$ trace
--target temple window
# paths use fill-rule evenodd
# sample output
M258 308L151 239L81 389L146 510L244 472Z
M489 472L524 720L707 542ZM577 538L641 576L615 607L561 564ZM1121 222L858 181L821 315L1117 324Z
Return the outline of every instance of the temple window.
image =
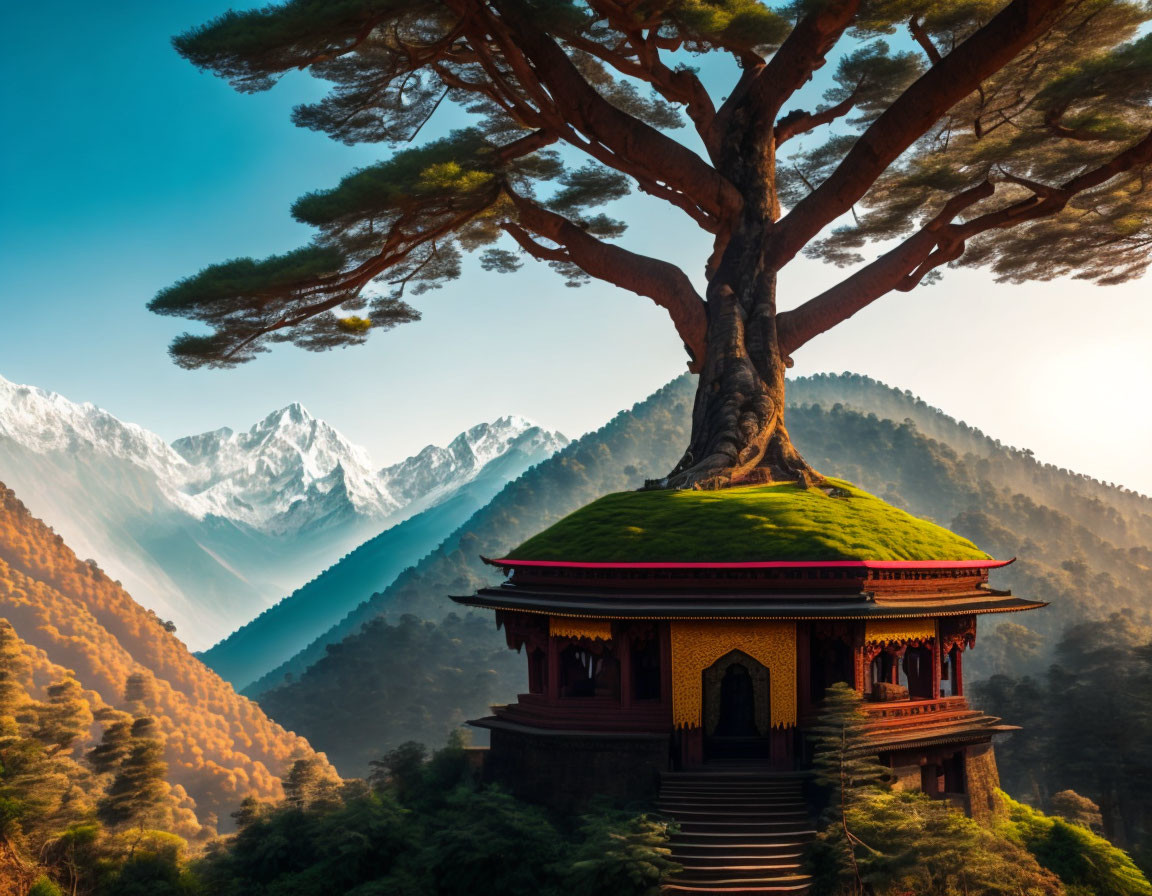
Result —
M875 657L870 666L870 683L874 685L880 683L900 684L899 663L891 652L884 650Z
M562 651L560 657L560 697L581 698L597 696L619 698L620 688L620 671L618 659L608 651L599 655L572 643Z
M597 659L590 653L573 644L563 649L560 656L560 696L565 697L592 697L595 692L595 678Z
M903 661L903 670L907 678L907 684L910 697L916 699L930 699L935 697L932 669L933 656L931 648L926 646L909 647L905 653Z

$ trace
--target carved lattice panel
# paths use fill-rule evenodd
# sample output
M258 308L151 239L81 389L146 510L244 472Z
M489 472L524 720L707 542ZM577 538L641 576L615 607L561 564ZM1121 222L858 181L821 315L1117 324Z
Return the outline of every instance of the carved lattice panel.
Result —
M703 673L718 660L734 650L742 651L769 669L772 727L795 726L797 717L796 669L796 623L791 621L712 621L686 622L672 621L671 626L671 651L673 715L676 727L702 727Z

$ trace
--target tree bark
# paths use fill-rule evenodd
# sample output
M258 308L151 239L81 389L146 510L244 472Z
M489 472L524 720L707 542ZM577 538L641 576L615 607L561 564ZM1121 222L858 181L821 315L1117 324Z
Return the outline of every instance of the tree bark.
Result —
M780 353L775 324L774 301L763 300L749 313L732 290L724 288L710 298L708 308L708 347L704 368L701 372L693 410L692 433L688 450L669 476L651 484L663 488L720 488L773 481L794 481L805 486L821 481L823 477L807 464L791 442L784 419L786 359Z
M738 220L708 280L706 351L695 401L689 449L668 477L650 484L663 488L714 488L786 480L806 486L823 479L795 450L784 423L785 371L791 363L782 350L777 327L776 302L776 270L766 261L766 247L780 212L775 183L775 111L750 98L733 109L726 123L720 154L720 168L745 198Z

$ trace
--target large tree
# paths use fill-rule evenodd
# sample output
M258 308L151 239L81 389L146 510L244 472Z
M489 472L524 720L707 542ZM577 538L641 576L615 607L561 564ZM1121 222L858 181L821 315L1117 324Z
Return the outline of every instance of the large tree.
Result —
M175 39L180 54L247 91L267 90L286 72L302 68L334 85L324 100L295 109L295 122L344 142L403 146L388 157L296 202L293 214L319 231L310 246L262 260L241 258L214 265L160 292L151 309L207 323L211 333L181 335L170 348L176 362L186 367L235 365L284 340L314 350L361 342L370 334L419 317L405 299L459 276L462 252L479 251L484 269L512 272L524 256L547 262L574 284L596 278L647 297L666 309L700 379L689 449L662 485L681 487L815 476L790 442L783 420L785 370L803 345L890 291L908 291L938 276L942 265L982 265L1009 282L1068 275L1111 284L1143 273L1152 236L1152 40L1141 28L1151 15L1144 3L1086 0L803 0L781 5L745 0L290 0L258 10L228 13ZM600 210L635 187L675 208L712 237L700 292L683 268L618 244L626 225ZM777 276L802 253L849 269L838 285L777 310ZM471 115L471 126L443 138L414 144L425 122L449 104ZM798 93L831 61L822 103L804 102ZM723 68L712 61L731 63L731 84L717 97L703 83ZM860 254L868 242L881 243L871 261Z

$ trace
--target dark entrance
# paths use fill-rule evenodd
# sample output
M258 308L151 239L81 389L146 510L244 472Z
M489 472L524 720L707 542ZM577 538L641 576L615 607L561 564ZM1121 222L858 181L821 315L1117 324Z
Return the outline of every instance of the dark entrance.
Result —
M738 649L726 655L703 673L704 723L704 759L729 759L766 760L770 758L770 715L769 672L762 664Z
M715 732L715 737L754 737L758 736L755 720L755 704L753 682L748 670L743 664L733 663L726 670L720 684L720 715Z

